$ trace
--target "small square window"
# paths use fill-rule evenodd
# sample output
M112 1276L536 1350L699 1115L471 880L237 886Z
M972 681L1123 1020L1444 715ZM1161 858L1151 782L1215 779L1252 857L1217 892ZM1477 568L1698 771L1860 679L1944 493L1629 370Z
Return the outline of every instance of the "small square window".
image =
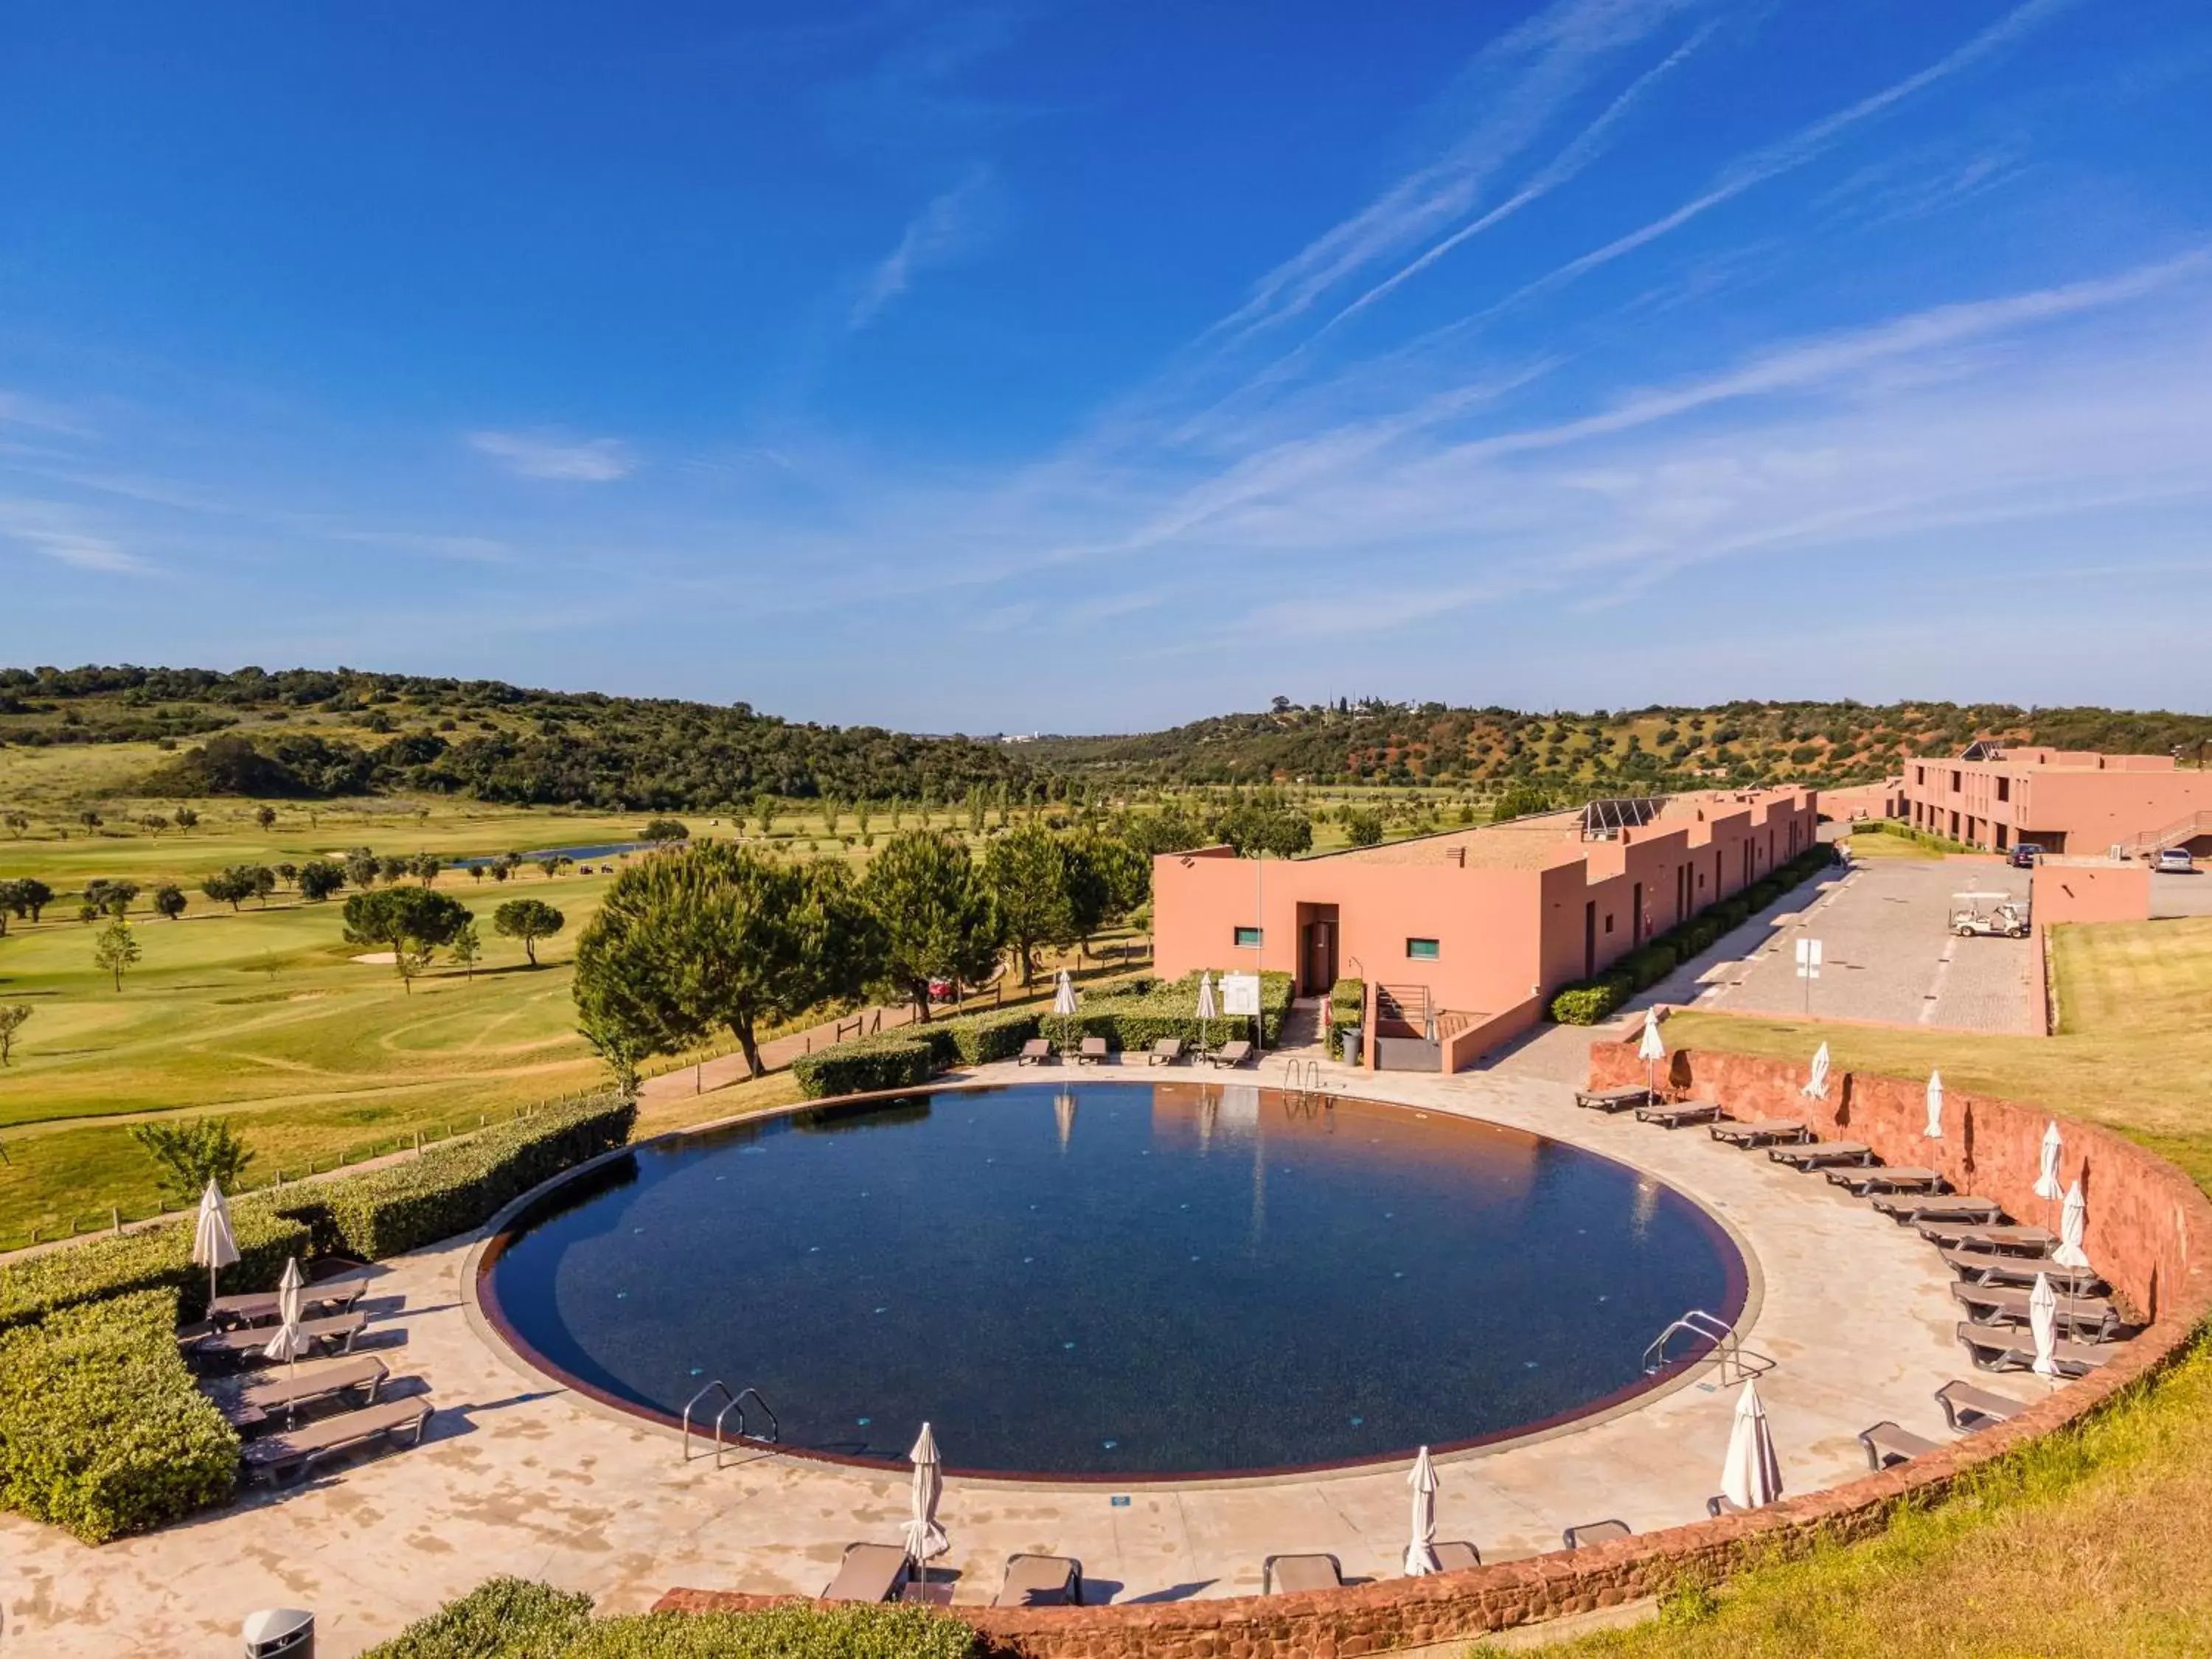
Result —
M1437 961L1439 957L1439 941L1435 939L1409 938L1407 941L1407 957L1412 960Z
M1609 912L1604 918L1604 930L1607 934L1613 931L1613 915Z
M1262 944L1262 930L1255 927L1240 927L1234 929L1234 942L1237 948L1244 949L1260 949Z

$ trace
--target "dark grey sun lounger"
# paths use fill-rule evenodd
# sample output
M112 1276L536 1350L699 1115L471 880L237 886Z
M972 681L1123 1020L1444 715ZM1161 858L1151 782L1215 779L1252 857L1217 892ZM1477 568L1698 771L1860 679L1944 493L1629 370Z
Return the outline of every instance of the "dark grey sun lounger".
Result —
M1003 1585L991 1604L996 1607L1012 1607L1080 1605L1082 1601L1082 1571L1080 1560L1043 1554L1017 1553L1007 1559Z
M1874 1166L1854 1169L1829 1170L1826 1177L1830 1182L1850 1190L1855 1196L1869 1197L1878 1194L1905 1194L1933 1195L1940 1193L1945 1182L1938 1171L1926 1168Z
M1482 1565L1479 1551L1473 1543L1462 1541L1438 1541L1431 1547L1437 1561L1439 1571L1447 1572L1476 1568Z
M2046 1258L2018 1256L1949 1247L1938 1249L1944 1262L1966 1281L1985 1285L2014 1285L2031 1289L2038 1275L2048 1278L2054 1290L2063 1295L2101 1296L2108 1294L2108 1285L2092 1267L2071 1268L2062 1267Z
M364 1353L309 1361L249 1380L210 1386L209 1392L227 1420L240 1430L258 1430L295 1413L303 1407L329 1401L352 1389L366 1390L362 1404L374 1404L378 1389L388 1376L387 1368L377 1356Z
M2034 1343L2027 1332L2018 1328L1983 1326L1960 1321L1956 1327L1957 1340L1966 1348L1977 1369L1997 1371L2031 1370L2035 1357ZM2105 1365L2117 1349L2110 1346L2061 1340L2055 1346L2054 1359L2062 1376L2076 1378Z
M846 1547L837 1573L817 1598L827 1602L880 1602L891 1601L899 1595L909 1576L910 1564L904 1546L856 1542Z
M1945 1248L2031 1258L2045 1257L2058 1245L2057 1236L2041 1226L2031 1224L2006 1225L1982 1224L1938 1214L1923 1214L1911 1223L1922 1237Z
M1967 1381L1954 1379L1936 1392L1935 1398L1945 1413L1948 1424L1955 1431L1969 1431L2006 1421L2027 1407L2027 1403L1978 1388Z
M1802 1143L1810 1139L1810 1132L1803 1122L1787 1120L1724 1120L1711 1124L1710 1133L1715 1140L1743 1148Z
M278 1293L272 1291L216 1297L208 1305L208 1317L218 1326L251 1326L280 1320L281 1311ZM301 1286L302 1313L342 1313L350 1310L368 1287L368 1275L365 1272L348 1273Z
M1252 1045L1249 1041L1238 1040L1225 1044L1207 1057L1210 1062L1218 1066L1234 1068L1242 1066L1252 1055Z
M1018 1065L1042 1065L1054 1059L1054 1054L1050 1040L1042 1037L1025 1041L1016 1060Z
M1883 1420L1858 1433L1857 1438L1866 1451L1870 1469L1878 1471L1939 1449L1939 1443L1905 1430L1893 1421Z
M1177 1037L1164 1037L1156 1041L1149 1052L1148 1063L1152 1065L1175 1064L1182 1058L1186 1046L1184 1039Z
M1339 1589L1343 1583L1340 1560L1334 1555L1328 1553L1273 1554L1263 1561L1263 1589L1266 1595Z
M1873 1160L1872 1150L1868 1145L1842 1141L1820 1141L1793 1146L1774 1146L1767 1148L1770 1159L1802 1170L1811 1170L1834 1165L1869 1165Z
M198 1340L194 1350L201 1356L251 1364L266 1363L264 1351L275 1333L266 1327L238 1328L214 1333ZM328 1343L342 1352L349 1352L354 1340L366 1326L366 1316L357 1311L301 1322L300 1331L311 1346Z
M1871 1206L1903 1224L1917 1225L1925 1221L1953 1221L1987 1226L2000 1222L2004 1212L1998 1202L1973 1194L1942 1195L1904 1194L1874 1198Z
M1577 1107L1611 1113L1655 1103L1657 1097L1647 1085L1626 1085L1606 1089L1577 1091L1576 1100Z
M2012 1286L1980 1285L1958 1281L1950 1287L1954 1298L1967 1309L1969 1318L1978 1325L2027 1327L2032 1290ZM2102 1297L2061 1295L2057 1301L2056 1317L2060 1331L2071 1332L2091 1341L2114 1340L2121 1327L2118 1311L2110 1301Z
M1570 1526L1563 1531L1563 1543L1567 1549L1575 1550L1632 1536L1633 1531L1625 1523L1616 1518L1594 1522Z
M1085 1036L1081 1042L1078 1055L1079 1064L1102 1064L1109 1058L1108 1040L1103 1036Z
M1722 1109L1716 1102L1690 1101L1668 1105L1653 1104L1637 1109L1635 1115L1638 1121L1652 1123L1668 1130L1711 1122L1723 1115Z
M272 1480L289 1469L303 1480L310 1468L320 1458L379 1439L407 1433L417 1445L434 1408L427 1397L417 1395L323 1418L313 1423L246 1443L240 1452L249 1473L266 1474Z

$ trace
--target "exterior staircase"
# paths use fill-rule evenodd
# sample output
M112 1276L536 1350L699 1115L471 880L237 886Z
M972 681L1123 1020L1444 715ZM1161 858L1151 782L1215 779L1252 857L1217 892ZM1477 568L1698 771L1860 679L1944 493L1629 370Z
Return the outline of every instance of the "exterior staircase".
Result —
M2125 855L2136 858L2150 857L2160 851L2190 842L2201 836L2212 835L2212 811L2200 810L2154 831L2141 835L2120 845Z

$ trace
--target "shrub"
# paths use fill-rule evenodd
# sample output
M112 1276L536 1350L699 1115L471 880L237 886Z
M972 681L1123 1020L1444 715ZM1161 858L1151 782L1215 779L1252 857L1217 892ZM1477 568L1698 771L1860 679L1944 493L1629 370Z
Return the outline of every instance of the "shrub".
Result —
M1555 994L1549 1007L1552 1017L1556 1023L1584 1026L1594 1025L1607 1017L1625 999L1628 990L1620 979L1609 978L1584 981L1567 987Z
M565 1595L538 1583L497 1577L362 1656L362 1659L968 1659L978 1647L975 1633L964 1622L932 1609L908 1605L823 1605L794 1601L747 1612L652 1613L594 1621L589 1596Z
M925 1083L941 1065L939 1042L951 1050L954 1038L926 1035L939 1028L916 1026L854 1040L800 1055L792 1062L792 1072L803 1096L809 1098L903 1088Z
M548 1178L628 1141L636 1115L634 1103L607 1096L551 1108L430 1149L404 1163L302 1189L283 1213L313 1223L320 1238L362 1260L381 1259L449 1237L483 1224L507 1203Z
M1662 941L1646 945L1632 953L1624 965L1635 990L1640 991L1656 984L1674 969L1678 960L1677 952L1673 946Z
M1111 1048L1126 1052L1146 1049L1162 1037L1178 1037L1194 1045L1206 1036L1218 1042L1249 1030L1249 1017L1218 1017L1204 1028L1197 1017L1198 975L1194 973L1139 994L1116 993L1097 995L1079 1006L1078 1013L1071 1017L1042 1016L1039 1029L1058 1046L1071 1046L1085 1036L1104 1036ZM1271 971L1261 975L1262 1025L1267 1047L1278 1047L1291 1002L1291 975Z
M178 1298L167 1290L146 1290L58 1310L40 1323L22 1325L0 1335L0 1504L28 1517L62 1528L88 1545L143 1531L230 1498L240 1458L238 1438L193 1382L173 1339Z
M1033 1010L995 1010L988 1013L959 1017L936 1024L931 1028L950 1038L953 1050L953 1064L976 1065L1016 1056L1024 1043L1038 1035L1038 1017Z
M183 1316L195 1319L204 1310L207 1272L191 1264L193 1229L189 1222L172 1224L77 1244L0 1266L0 1330L45 1319L61 1310L133 1292L159 1290L181 1295ZM279 1215L258 1196L233 1204L234 1231L242 1260L223 1272L223 1284L273 1287L288 1257L310 1254L311 1230L301 1222Z

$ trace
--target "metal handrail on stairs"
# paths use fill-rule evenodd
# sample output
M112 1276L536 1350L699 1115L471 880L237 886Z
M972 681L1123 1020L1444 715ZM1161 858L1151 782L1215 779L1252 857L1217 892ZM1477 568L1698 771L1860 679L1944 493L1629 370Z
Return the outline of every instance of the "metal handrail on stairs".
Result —
M1733 1323L1700 1309L1693 1309L1668 1324L1644 1351L1642 1364L1645 1375L1653 1375L1668 1364L1666 1349L1670 1339L1679 1333L1709 1344L1717 1358L1720 1382L1724 1384L1759 1376L1772 1369L1774 1361L1756 1353L1747 1356Z
M733 1440L767 1443L780 1443L780 1422L763 1395L753 1386L732 1393L719 1377L701 1387L685 1404L682 1414L683 1457L687 1463L694 1455L690 1449L693 1413L702 1400L719 1390L725 1402L713 1421L714 1452L717 1468L723 1467L725 1454L732 1443L732 1437L726 1434L726 1422L733 1410L738 1418ZM768 1433L757 1436L747 1428L744 1402L750 1398L768 1419Z

